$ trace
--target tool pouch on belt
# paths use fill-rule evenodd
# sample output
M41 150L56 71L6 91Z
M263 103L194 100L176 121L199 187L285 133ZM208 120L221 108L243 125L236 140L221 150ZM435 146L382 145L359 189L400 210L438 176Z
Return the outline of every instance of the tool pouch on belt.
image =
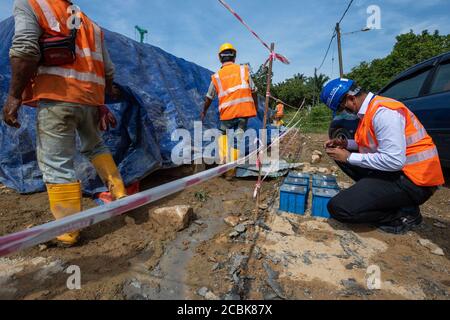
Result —
M71 64L75 62L76 58L76 53L75 44L77 32L76 27L72 31L70 36L43 36L39 41L40 48L41 52L41 65L46 66L58 66L62 65Z

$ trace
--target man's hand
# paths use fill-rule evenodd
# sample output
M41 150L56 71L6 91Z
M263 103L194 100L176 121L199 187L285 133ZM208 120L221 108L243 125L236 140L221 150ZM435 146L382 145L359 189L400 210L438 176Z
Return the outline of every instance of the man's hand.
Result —
M334 160L338 162L345 163L347 163L349 158L351 154L349 151L341 148L327 148L326 151L327 154Z
M330 148L334 148L347 149L348 147L348 142L347 140L336 138L338 139L333 139L328 141L324 144L324 148L326 149Z
M20 108L22 104L22 99L19 99L9 95L4 105L3 110L3 119L6 124L12 127L19 128L20 128L21 124L17 121L18 115L18 111Z
M117 124L116 120L114 116L107 107L103 105L99 107L99 127L101 131L108 131L110 126L113 128L115 128Z

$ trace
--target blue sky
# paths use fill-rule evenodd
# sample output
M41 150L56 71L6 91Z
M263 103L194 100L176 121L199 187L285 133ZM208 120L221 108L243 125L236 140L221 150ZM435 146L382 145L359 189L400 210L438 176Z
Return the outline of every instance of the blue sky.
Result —
M250 62L254 69L264 62L268 53L252 35L229 13L215 0L129 0L125 1L113 0L105 1L79 0L74 2L80 6L84 12L104 27L131 37L135 37L134 26L137 24L149 30L148 43L155 45L175 55L213 70L218 69L217 52L220 43L231 42L239 49L239 62ZM275 81L278 82L297 73L312 74L314 70L321 62L330 39L333 28L348 4L348 0L324 0L318 1L290 0L226 0L266 42L274 41L277 46L276 50L291 59L291 65L287 66L277 62L274 67ZM450 0L356 0L342 24L343 32L351 32L365 27L368 16L366 10L369 5L377 5L381 8L382 29L373 31L343 36L344 66L346 72L362 61L385 56L390 52L395 41L395 36L413 29L416 33L425 29L438 30L443 34L450 34ZM330 55L321 71L329 76L338 77L337 52L333 44ZM11 15L13 0L0 0L0 20ZM334 67L332 63L333 52L335 57Z

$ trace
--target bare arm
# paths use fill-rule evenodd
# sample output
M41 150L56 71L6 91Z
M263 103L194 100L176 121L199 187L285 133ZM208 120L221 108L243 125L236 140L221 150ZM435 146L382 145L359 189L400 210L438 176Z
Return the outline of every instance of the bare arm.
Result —
M206 97L205 98L205 99L203 111L201 114L201 119L203 122L205 118L208 110L211 104L212 104L212 100L210 98Z
M21 58L16 57L12 57L11 60L12 75L10 84L9 93L7 99L3 108L3 113L4 121L10 126L18 128L20 127L20 124L17 122L18 112L22 104L22 94L26 87L29 83L35 74L39 63L34 60L29 60Z

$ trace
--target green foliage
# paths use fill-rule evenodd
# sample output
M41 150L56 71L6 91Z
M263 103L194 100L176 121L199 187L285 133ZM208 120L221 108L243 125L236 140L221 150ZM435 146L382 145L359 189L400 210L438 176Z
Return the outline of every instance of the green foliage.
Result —
M450 51L450 35L441 35L436 30L432 35L426 30L419 34L414 34L412 30L408 33L397 36L397 41L391 53L383 59L376 59L371 62L363 62L352 70L346 77L353 79L365 89L375 92L379 90L389 83L392 78L403 71L412 66L440 54Z
M203 191L199 191L194 194L195 199L199 202L205 203L210 197L208 192L201 190Z
M290 127L291 126L295 126L305 133L324 133L328 131L329 126L332 119L332 112L325 104L319 104L315 106L303 109L294 119L297 110L290 109L286 110L286 117L285 122L286 124L291 123Z
M296 74L292 77L278 84L272 85L271 90L272 95L288 104L299 108L305 98L305 105L316 105L318 102L319 96L323 86L329 79L328 77L322 74L318 75L316 74L310 78L302 74ZM266 91L267 83L267 74L268 72L267 67L262 66L252 76L259 93L263 95ZM270 107L275 108L276 103L272 101Z

